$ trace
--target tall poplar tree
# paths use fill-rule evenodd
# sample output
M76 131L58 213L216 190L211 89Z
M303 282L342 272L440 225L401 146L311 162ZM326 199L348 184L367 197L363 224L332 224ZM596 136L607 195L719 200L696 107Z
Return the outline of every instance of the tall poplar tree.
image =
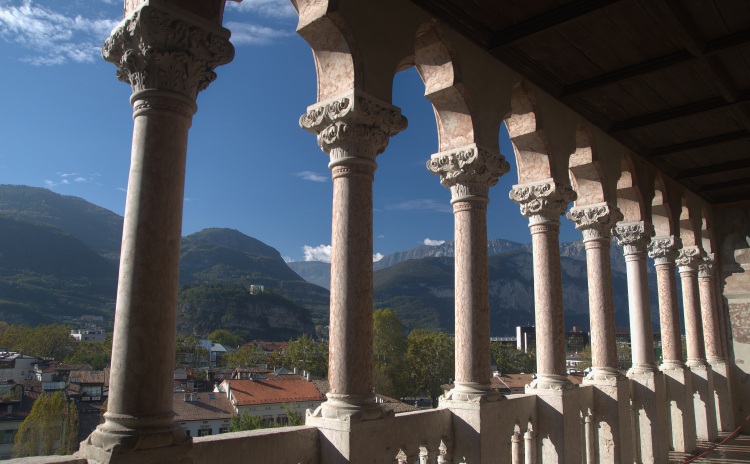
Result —
M78 411L73 401L68 402L62 392L58 391L51 395L43 393L38 397L29 414L19 428L14 440L14 453L16 457L41 456L56 454L61 455L71 454L76 450L79 422Z

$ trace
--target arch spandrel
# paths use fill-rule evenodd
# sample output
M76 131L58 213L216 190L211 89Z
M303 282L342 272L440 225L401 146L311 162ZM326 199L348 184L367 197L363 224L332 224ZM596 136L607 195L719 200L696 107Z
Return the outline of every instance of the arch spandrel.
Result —
M675 209L672 201L670 201L670 194L660 174L654 178L654 194L652 202L652 222L655 228L656 236L680 236L680 231L678 226L679 216L675 217ZM679 205L677 211L679 214Z
M594 145L593 136L586 126L580 125L576 131L576 147L569 159L569 174L571 185L576 192L578 196L574 204L580 206L606 202L608 199L603 186L604 177Z
M715 234L715 229L713 225L713 218L709 206L705 204L702 204L700 209L701 213L700 215L701 227L701 244L703 249L706 253L710 253L715 256L716 249Z
M617 205L624 217L623 222L638 222L642 221L651 222L651 214L652 202L654 198L653 179L647 179L651 183L651 188L648 187L649 182L644 182L644 178L648 178L648 173L642 166L638 166L630 154L625 153L620 160L620 176L617 183Z
M700 221L700 215L696 214L694 207L684 195L681 200L679 219L680 236L684 247L701 246Z

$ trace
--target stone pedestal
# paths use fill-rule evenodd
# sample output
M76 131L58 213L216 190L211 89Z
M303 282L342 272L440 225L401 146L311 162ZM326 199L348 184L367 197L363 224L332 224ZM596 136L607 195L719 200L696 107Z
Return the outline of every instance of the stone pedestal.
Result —
M665 389L664 374L657 370L641 370L631 369L627 375L630 381L632 407L633 437L633 454L634 462L639 463L660 464L668 461L668 457L670 439L669 434L668 407Z
M472 462L481 463L497 461L499 456L507 453L511 436L497 436L498 428L498 422L502 420L505 401L479 402L464 401L460 399L457 401L441 399L439 406L449 408L453 415L453 439L454 445L452 454L455 462L461 462L468 463Z
M503 157L472 144L458 149L432 155L427 167L432 173L440 175L442 185L451 189L455 224L455 387L448 395L453 400L497 399L499 395L490 388L490 329L486 209L489 202L488 191L490 187L497 184L498 178L509 170L509 166Z
M179 261L185 171L188 133L196 108L195 97L216 78L213 68L231 61L233 54L228 31L217 24L163 1L144 1L116 27L103 46L102 57L118 66L117 78L131 84L134 124L130 171L126 201L114 328L108 407L104 422L81 444L80 452L91 463L141 462L145 463L188 463L191 440L173 419L172 404Z
M695 418L696 434L697 439L709 441L715 440L718 436L714 398L713 372L710 365L704 362L698 363L688 361L687 365L690 369L691 377L692 395Z
M528 385L525 392L537 395L537 438L540 448L541 456L538 462L543 463L573 463L582 462L585 452L583 431L580 415L582 406L580 389L568 383L557 389L545 388L534 388Z
M728 364L722 360L709 362L712 372L712 378L714 394L715 406L717 417L717 427L720 432L730 432L734 431L734 406L731 394L730 384L729 369Z
M373 240L373 225L372 184L376 167L376 156L384 151L391 136L406 128L407 122L396 107L359 92L354 92L311 106L300 119L300 126L316 135L321 149L330 156L333 185L329 365L329 387L328 400L319 407L315 414L327 418L345 420L350 416L360 419L375 419L386 415L386 411L376 404L373 389L373 271L372 262Z
M665 395L669 410L669 423L671 435L671 446L674 451L686 453L691 453L697 449L694 405L692 397L692 374L684 365L674 364L662 364L660 368L664 375L665 385Z
M633 463L630 409L630 391L628 379L623 376L615 375L608 379L601 376L594 378L585 378L583 383L594 387L593 392L594 428L596 428L596 444L597 454L600 462L606 462L626 464Z

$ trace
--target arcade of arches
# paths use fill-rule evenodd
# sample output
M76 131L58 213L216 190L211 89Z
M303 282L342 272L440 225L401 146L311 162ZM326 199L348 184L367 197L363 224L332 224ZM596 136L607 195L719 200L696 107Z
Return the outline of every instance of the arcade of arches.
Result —
M282 462L409 462L594 463L667 462L669 450L693 452L697 440L712 440L737 426L750 411L750 339L746 328L750 308L750 201L717 207L682 185L466 38L409 1L297 0L298 32L312 48L318 78L317 99L300 118L300 126L316 136L319 147L327 154L333 181L332 268L330 318L330 389L327 402L306 417L306 426L190 439L172 420L172 369L186 148L197 94L216 79L215 68L233 60L230 32L222 27L224 0L125 0L125 17L103 46L103 58L117 66L117 78L131 85L134 114L132 157L125 216L108 410L105 420L72 457L59 457L49 462L244 462L249 459ZM435 111L440 150L426 160L427 168L450 191L455 221L456 386L441 399L439 409L393 416L375 402L372 374L372 187L378 155L387 150L389 138L407 129L407 120L390 101L394 73L415 66ZM519 182L508 194L528 220L533 247L537 374L524 395L503 397L490 388L487 234L488 192L510 168L499 151L498 133L505 123L514 148ZM580 386L573 386L566 377L561 273L558 235L561 220L571 220L582 234L587 260L593 369ZM611 240L623 246L626 261L633 364L625 376L617 369L610 255ZM663 360L654 359L646 257L655 261ZM684 310L688 361L683 359L678 299Z

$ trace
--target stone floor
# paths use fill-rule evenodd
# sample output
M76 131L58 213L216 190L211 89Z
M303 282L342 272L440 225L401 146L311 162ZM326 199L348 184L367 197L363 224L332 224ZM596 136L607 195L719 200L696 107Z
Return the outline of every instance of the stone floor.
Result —
M716 449L704 456L691 461L693 463L719 463L723 464L750 463L750 435L740 435L720 445ZM685 463L693 456L682 453L670 452L670 463L677 464ZM699 445L700 450L698 454L708 450L716 444L708 442L700 442ZM720 441L726 439L730 434L721 434Z

